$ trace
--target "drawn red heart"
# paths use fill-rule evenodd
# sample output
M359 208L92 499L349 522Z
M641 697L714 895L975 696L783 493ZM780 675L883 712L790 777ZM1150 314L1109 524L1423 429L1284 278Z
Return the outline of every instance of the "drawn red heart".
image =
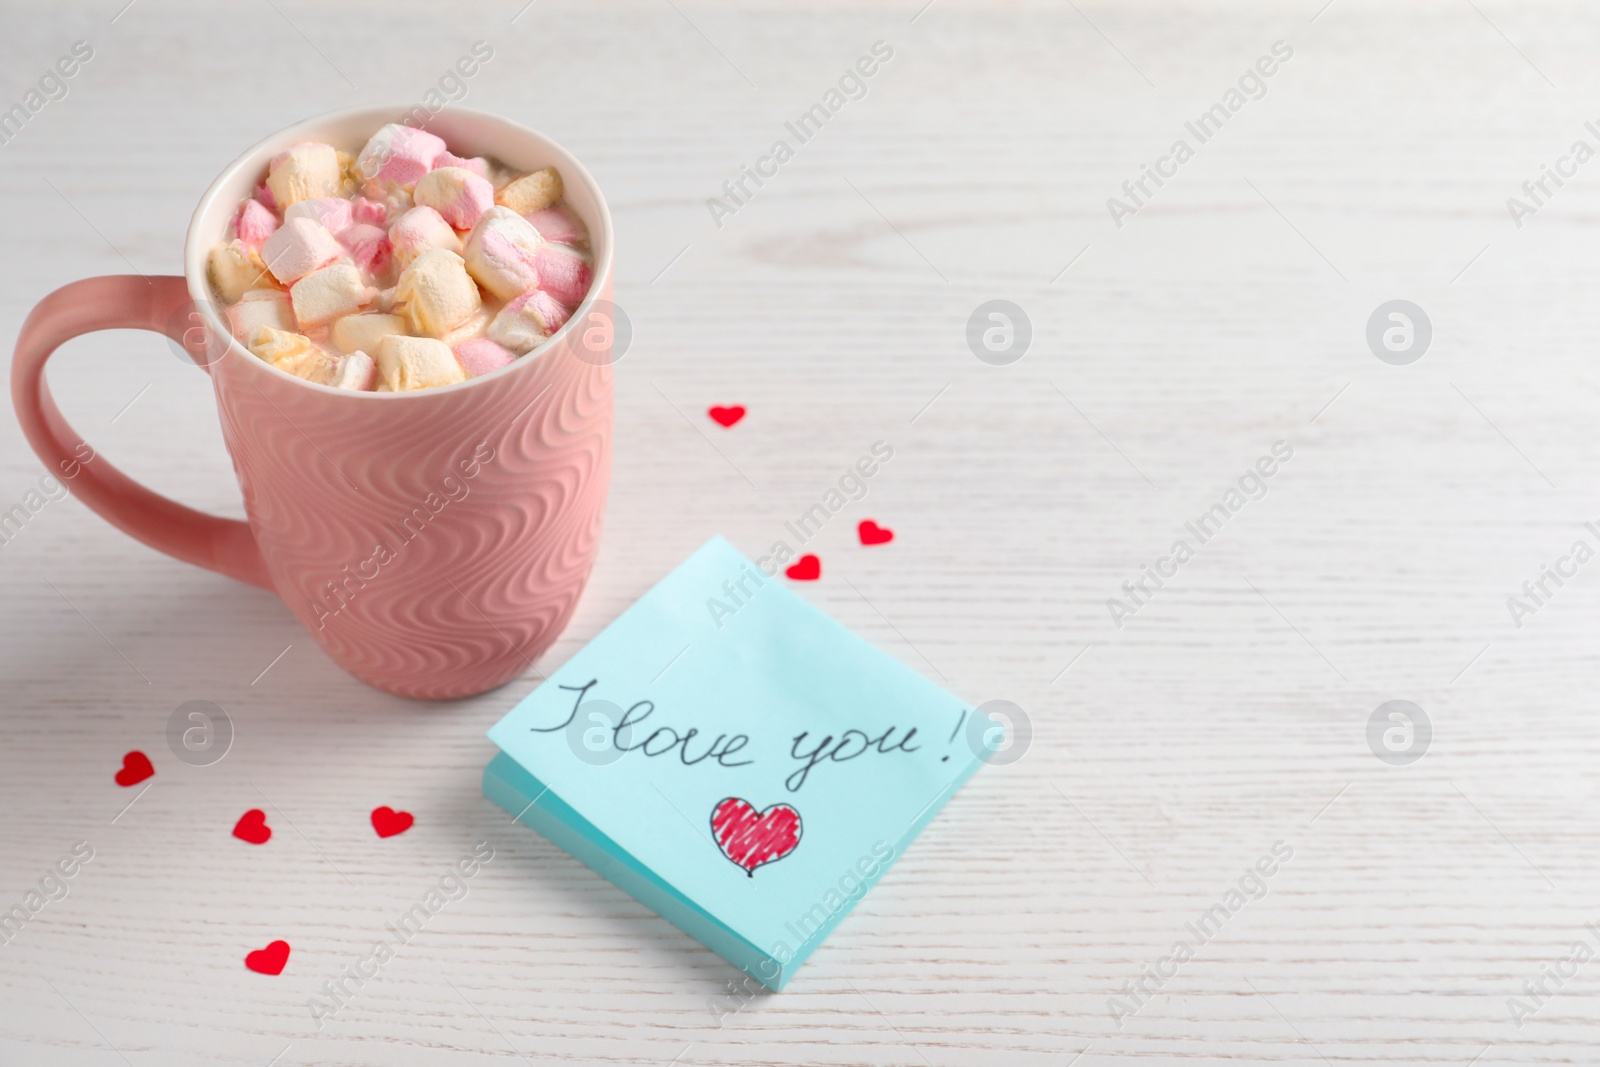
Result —
M115 774L114 779L119 786L128 787L139 783L153 776L155 771L150 759L142 751L134 750L124 754L122 768Z
M799 842L802 828L800 814L787 804L774 804L758 814L751 804L741 798L730 797L718 802L711 815L711 824L715 838L723 854L752 877L755 867L781 859L793 852Z
M894 539L894 531L889 528L879 526L875 521L869 519L861 521L858 527L858 535L862 545L869 546L887 543Z
M732 406L712 406L708 411L709 416L722 427L729 428L739 422L746 414L746 408L740 404Z
M799 581L810 581L820 579L821 569L820 560L815 554L805 554L799 558L796 563L786 569L785 573L788 578Z
M395 810L387 806L380 806L372 810L370 817L373 827L380 838L385 838L405 832L414 824L414 818L411 813Z
M254 972L276 977L284 970L291 951L290 945L282 940L275 940L264 948L249 952L245 958L245 966Z
M272 829L266 824L264 811L252 808L239 818L232 832L233 836L252 844L257 845L266 843L272 837Z

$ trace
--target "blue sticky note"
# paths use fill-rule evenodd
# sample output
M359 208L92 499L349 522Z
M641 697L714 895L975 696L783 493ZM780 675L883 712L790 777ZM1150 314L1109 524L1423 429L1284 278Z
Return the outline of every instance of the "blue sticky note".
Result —
M489 730L500 752L484 772L485 795L719 954L777 991L980 764L993 737L994 722L841 626L754 566L726 541L715 537L653 588Z

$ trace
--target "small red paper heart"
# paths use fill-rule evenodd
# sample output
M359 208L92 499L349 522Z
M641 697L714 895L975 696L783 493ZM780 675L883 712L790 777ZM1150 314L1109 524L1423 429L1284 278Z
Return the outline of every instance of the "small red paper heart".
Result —
M759 814L745 799L730 797L719 802L712 811L711 824L716 841L726 857L744 870L752 878L755 867L784 858L797 847L801 834L801 818L794 808L785 804L774 804Z
M121 769L115 774L114 779L119 786L128 787L139 783L153 776L155 771L150 759L142 751L134 750L125 754Z
M266 824L264 811L252 808L239 818L232 832L233 836L252 844L257 845L266 843L272 837L272 829Z
M373 827L380 838L385 838L405 832L414 824L414 817L410 812L397 811L387 806L380 806L372 810L370 817Z
M291 951L290 945L282 940L275 940L264 948L249 952L245 958L245 964L250 971L276 977L284 970Z
M709 416L720 425L725 428L731 427L740 421L746 414L746 408L740 404L732 406L712 406L708 411Z
M874 521L869 519L861 521L858 527L858 535L862 545L867 546L882 544L892 541L894 537L894 532L891 528L881 527Z
M815 554L806 554L785 570L786 577L799 581L810 581L820 578L821 570L820 560Z

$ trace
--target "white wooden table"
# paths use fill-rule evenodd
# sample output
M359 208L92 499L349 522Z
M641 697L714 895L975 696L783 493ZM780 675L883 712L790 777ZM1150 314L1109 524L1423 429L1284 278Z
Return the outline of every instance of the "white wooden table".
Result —
M14 906L80 840L95 856L0 952L0 1063L24 1065L835 1064L1593 1064L1600 1039L1600 961L1566 963L1600 918L1598 564L1587 565L1517 626L1506 604L1598 519L1600 162L1589 163L1517 227L1505 201L1593 132L1600 14L1586 5L1468 2L969 6L950 0L796 8L663 0L599 8L571 3L389 4L385 16L294 0L240 4L13 1L0 10L1 111L83 38L95 56L0 152L0 313L8 336L46 291L86 274L174 271L192 202L236 151L301 116L363 102L417 100L476 39L495 49L464 101L541 127L584 157L608 191L620 234L617 295L636 331L619 371L615 475L601 557L575 621L541 666L557 665L713 532L758 554L878 438L896 450L868 494L811 543L825 571L802 595L969 701L1014 700L1034 729L1022 760L981 771L783 992L719 1017L738 972L481 799L486 729L537 680L443 707L372 692L334 668L273 597L168 560L123 537L71 499L49 502L0 548L0 911ZM101 334L64 350L51 377L68 415L102 453L154 487L212 512L242 515L205 380L154 336ZM306 1003L480 840L496 858L320 1031ZM894 58L719 229L706 204L881 39ZM1119 628L1106 606L1281 439L1294 456ZM225 707L238 733L222 762L191 768L166 748L168 716L194 698ZM1032 321L1032 347L1009 366L981 363L965 341L968 315L990 298L1015 301ZM1434 334L1420 362L1390 366L1368 349L1367 318L1393 298L1421 305ZM1424 708L1434 735L1420 762L1391 766L1368 748L1368 717L1396 698ZM1172 946L1280 840L1294 855L1172 974ZM1294 54L1204 145L1185 130L1281 39ZM1118 228L1106 204L1182 136L1194 154ZM26 498L43 470L5 419L0 511ZM272 981L244 970L241 954L279 936L295 945L289 970ZM278 836L243 863L232 819L265 807ZM366 813L380 803L416 813L415 829L376 848ZM147 792L112 783L122 753L138 747L158 764ZM862 550L853 523L868 516L896 530L892 545ZM1110 1000L1151 970L1137 1013L1115 1019ZM737 402L751 414L725 432L704 411Z

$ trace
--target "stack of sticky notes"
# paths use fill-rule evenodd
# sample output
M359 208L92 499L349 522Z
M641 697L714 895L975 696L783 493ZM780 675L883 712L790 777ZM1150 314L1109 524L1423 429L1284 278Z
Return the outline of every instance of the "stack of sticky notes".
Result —
M827 617L716 537L674 570L494 726L488 735L501 750L485 770L484 795L707 946L775 990L779 990L982 762L994 727L987 718Z

